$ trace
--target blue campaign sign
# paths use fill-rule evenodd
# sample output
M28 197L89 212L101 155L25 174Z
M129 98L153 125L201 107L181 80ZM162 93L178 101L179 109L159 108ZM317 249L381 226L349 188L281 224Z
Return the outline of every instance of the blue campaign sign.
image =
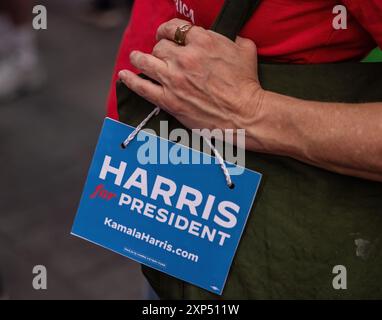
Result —
M200 156L212 158L192 149L179 145L146 132L142 132L124 149L120 145L135 128L110 119L106 117L93 159L72 230L72 234L92 242L148 266L218 294L222 294L229 270L260 182L261 174L245 169L242 174L233 177L235 188L228 188L221 168L213 160L209 165L204 161L174 165L171 161L159 164L152 161L143 163L142 156L149 140L159 146L164 143L168 144L166 150L176 147L178 151L188 154L195 160Z

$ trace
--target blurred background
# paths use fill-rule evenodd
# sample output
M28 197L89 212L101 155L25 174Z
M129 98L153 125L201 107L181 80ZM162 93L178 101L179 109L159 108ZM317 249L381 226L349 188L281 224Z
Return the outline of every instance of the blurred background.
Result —
M106 110L105 105L115 58L123 31L128 21L133 0L41 0L37 2L48 8L48 30L34 31L31 27L31 10L33 3L27 0L0 0L1 17L0 24L0 217L0 299L141 299L149 297L149 290L138 265L130 260L70 235L71 228L90 162ZM35 265L45 265L48 272L48 290L33 290L32 285L32 270ZM376 49L367 60L372 61L382 60L382 53Z
M4 9L0 26L0 175L1 179L0 218L0 298L25 299L137 299L147 298L147 287L138 265L130 260L70 235L71 228L88 169L105 113L105 106L115 58L124 29L128 21L132 0L93 1L89 0L53 0L36 2L46 6L48 13L48 30L31 31L31 4L28 0L0 0L0 8L8 1L13 9ZM32 268L36 265L45 265L48 273L48 290L33 290L32 285ZM10 16L17 23L7 21ZM5 10L8 19L3 19Z

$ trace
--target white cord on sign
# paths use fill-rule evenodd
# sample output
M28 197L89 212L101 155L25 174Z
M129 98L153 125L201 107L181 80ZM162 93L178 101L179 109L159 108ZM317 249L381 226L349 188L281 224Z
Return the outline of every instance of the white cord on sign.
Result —
M233 183L230 175L228 170L226 166L223 158L218 151L212 144L212 143L209 139L204 136L203 137L203 138L209 146L214 153L224 174L225 175L226 183L229 188L233 188L234 184Z
M159 114L161 108L157 107L156 107L129 135L125 141L121 144L122 148L126 148L131 141L135 139L136 136L142 129L147 123L150 119ZM209 146L214 153L225 176L226 181L227 185L229 188L233 188L234 186L230 175L226 166L223 158L215 147L213 146L211 141L207 138L203 136L203 138Z
M127 138L121 145L124 148L126 148L130 142L131 142L147 123L151 118L159 114L161 108L157 107L143 120Z

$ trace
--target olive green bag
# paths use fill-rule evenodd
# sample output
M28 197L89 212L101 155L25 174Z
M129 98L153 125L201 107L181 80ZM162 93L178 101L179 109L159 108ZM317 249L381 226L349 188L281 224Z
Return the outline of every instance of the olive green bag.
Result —
M297 298L310 299L382 298L382 183L374 182L329 172L286 157L267 155L246 151L246 167L263 173L263 179L232 266L222 298L213 294L147 267L143 267L144 273L159 296L164 299L293 299ZM295 65L259 64L260 83L264 89L299 98L318 101L359 103L358 102L382 102L382 63L342 63L318 65ZM214 26L214 30L233 39L256 6L257 1L243 0L227 1ZM155 107L118 82L117 86L118 108L120 120L136 127ZM169 129L184 128L177 120L163 111L146 126L159 132L159 123L163 120L169 121ZM345 285L344 276L346 280L346 289L335 289L332 283ZM340 272L342 279L337 279L334 272Z

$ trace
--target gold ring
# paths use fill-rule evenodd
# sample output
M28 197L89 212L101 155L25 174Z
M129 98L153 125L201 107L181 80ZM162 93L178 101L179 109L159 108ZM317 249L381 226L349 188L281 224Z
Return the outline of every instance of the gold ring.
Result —
M185 42L187 34L193 26L194 25L187 24L179 27L177 27L174 38L174 42L178 44L178 45L185 46Z

